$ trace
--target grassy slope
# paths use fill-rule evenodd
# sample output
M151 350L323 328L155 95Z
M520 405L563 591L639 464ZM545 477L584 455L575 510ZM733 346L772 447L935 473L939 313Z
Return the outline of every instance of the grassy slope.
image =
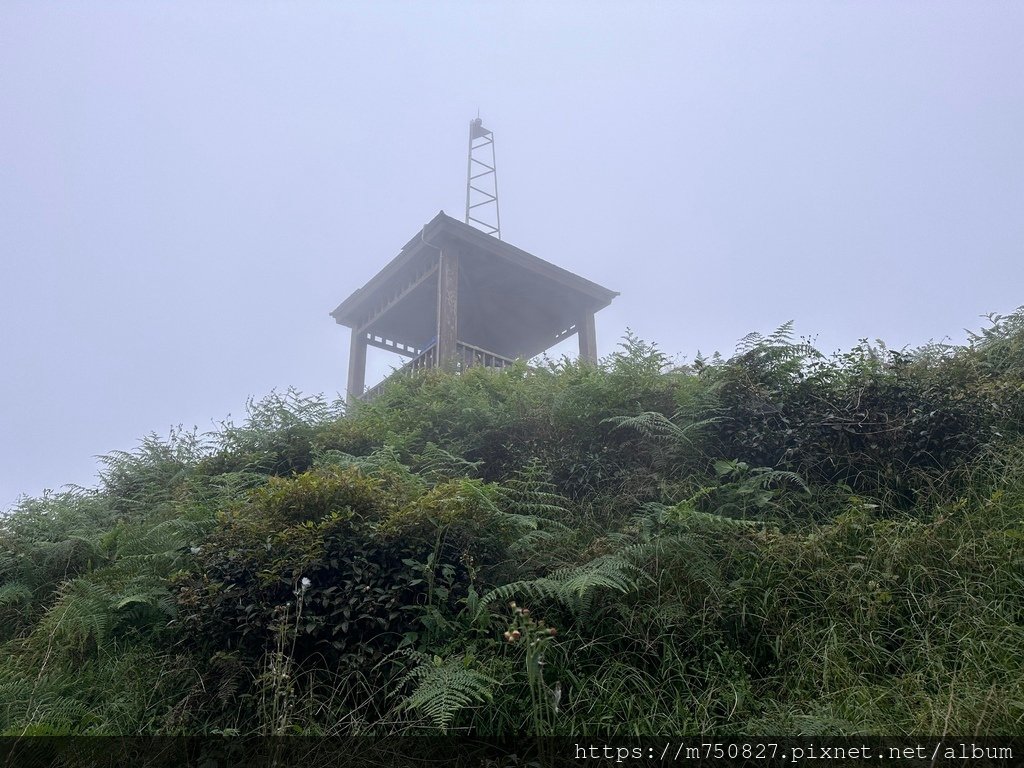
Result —
M789 340L786 327L767 338L747 337L734 357L670 371L656 348L631 338L598 367L559 364L546 369L425 376L393 383L376 402L351 410L289 393L252 404L247 423L201 439L187 433L147 439L136 452L109 456L101 488L25 501L0 526L0 733L389 733L412 730L610 735L708 733L1021 733L1024 725L1024 317L1001 318L968 347L899 353L865 345L831 360Z

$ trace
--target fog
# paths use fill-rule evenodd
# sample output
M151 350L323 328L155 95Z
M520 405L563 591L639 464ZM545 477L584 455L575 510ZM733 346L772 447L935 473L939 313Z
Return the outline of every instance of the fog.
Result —
M143 435L179 424L205 432L230 415L241 420L247 398L293 386L306 393L344 394L349 337L327 314L382 267L441 209L460 219L464 215L467 125L478 112L495 135L502 239L622 294L597 316L598 351L609 354L628 328L683 361L718 350L727 355L748 331L768 332L790 319L826 353L877 337L896 348L944 339L961 343L987 312L1008 312L1024 303L1024 86L1024 7L1015 3L554 3L43 3L6 1L0 12L0 508L66 483L95 484L98 454L132 449ZM392 361L371 351L368 384L382 376ZM572 338L554 353L576 349Z

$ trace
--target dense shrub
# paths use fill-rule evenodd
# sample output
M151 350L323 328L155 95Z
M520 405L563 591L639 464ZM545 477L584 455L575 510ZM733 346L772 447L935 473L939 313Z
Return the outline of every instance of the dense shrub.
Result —
M827 361L809 346L793 344L783 335L756 342L727 363L703 371L719 396L715 411L723 416L714 434L714 451L753 465L789 469L816 483L841 483L862 494L882 496L905 509L914 504L917 490L970 461L997 433L981 381L962 355L937 356L928 352L903 354L863 343L850 352Z

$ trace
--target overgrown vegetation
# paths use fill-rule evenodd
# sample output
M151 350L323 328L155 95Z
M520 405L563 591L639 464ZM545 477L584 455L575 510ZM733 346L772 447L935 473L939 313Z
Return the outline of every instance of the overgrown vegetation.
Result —
M5 734L372 734L417 733L645 735L666 734L1007 734L1024 732L1024 311L993 321L965 347L933 345L909 352L866 343L833 358L791 338L790 328L744 339L735 355L673 368L656 347L630 336L598 366L563 361L543 367L424 374L391 382L376 400L349 408L290 392L251 404L249 421L208 436L178 432L106 458L101 487L25 500L0 521L0 730Z

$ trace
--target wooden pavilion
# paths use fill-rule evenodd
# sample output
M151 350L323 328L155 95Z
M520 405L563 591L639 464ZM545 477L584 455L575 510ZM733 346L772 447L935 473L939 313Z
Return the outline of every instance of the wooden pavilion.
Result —
M362 288L356 290L331 313L337 322L352 329L348 377L348 398L372 397L378 387L364 392L367 346L377 347L410 358L395 374L437 367L462 368L475 365L503 368L517 358L530 359L575 333L578 337L580 357L597 362L594 313L607 306L618 294L500 240L441 212L402 248L401 252Z

